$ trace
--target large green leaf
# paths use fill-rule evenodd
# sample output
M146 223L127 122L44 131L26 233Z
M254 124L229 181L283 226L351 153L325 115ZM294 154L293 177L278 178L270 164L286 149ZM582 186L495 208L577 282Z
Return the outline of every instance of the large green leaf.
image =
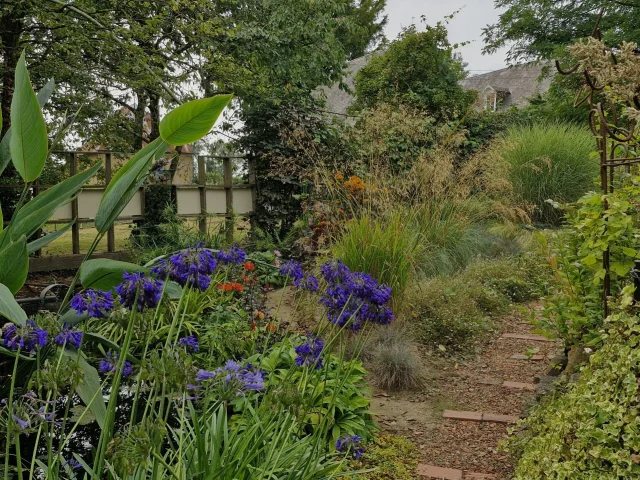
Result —
M26 324L27 316L26 314L18 304L9 288L1 283L0 285L0 315L17 325L23 326Z
M178 107L167 114L160 123L159 128L160 134L163 140L169 144L176 146L188 144L199 140L209 132L215 123L221 113L231 100L234 95L228 94L188 102Z
M80 282L85 289L98 289L107 291L122 283L122 279L123 272L149 272L149 269L143 267L132 263L125 262L108 259L92 259L83 263L80 269Z
M95 417L98 424L101 428L103 427L107 412L102 392L100 379L97 371L94 367L87 363L85 359L75 351L66 349L62 352L77 362L84 375L81 383L76 388L76 392Z
M26 237L24 235L16 241L10 244L0 252L0 283L5 285L14 294L18 292L26 280L28 272L29 260L27 249Z
M3 172L11 160L10 147L10 142L12 129L10 126L9 128L0 142L0 175ZM36 95L40 107L43 108L48 101L55 87L55 83L53 79L50 79L47 83Z
M93 167L74 176L46 190L37 196L21 208L17 214L15 219L10 228L0 233L0 239L10 231L12 240L24 235L29 238L33 234L46 223L58 208L70 201L81 187L92 177L96 174L101 167L101 163L97 163Z
M75 218L73 221L61 229L55 232L48 234L37 239L27 244L28 253L31 254L37 251L50 243L64 234L69 231L75 222Z
M44 167L48 152L48 139L45 121L35 93L31 85L26 66L24 51L16 67L14 92L11 104L11 122L12 132L10 140L10 152L13 164L18 172L25 182L31 182L38 178Z
M106 232L142 185L153 162L164 154L169 145L158 138L138 152L116 173L105 190L95 218L95 225L97 230L102 233Z

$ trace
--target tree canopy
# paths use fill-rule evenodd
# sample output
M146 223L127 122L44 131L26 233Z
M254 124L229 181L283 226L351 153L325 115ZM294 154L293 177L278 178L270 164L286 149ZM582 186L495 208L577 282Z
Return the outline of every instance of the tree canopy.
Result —
M355 85L356 101L354 107L358 109L371 107L378 102L399 101L427 111L435 116L453 116L467 110L473 99L473 94L464 91L457 82L465 76L464 66L459 57L454 54L453 47L448 40L445 24L439 23L434 27L428 26L421 33L414 25L407 28L391 43L386 51L375 56L357 73Z
M497 23L487 26L483 31L485 44L484 53L493 53L504 47L509 47L507 61L512 64L530 60L551 58L559 47L565 46L580 38L589 37L604 7L604 12L599 26L608 44L617 45L624 40L640 43L640 4L632 1L602 0L495 0L495 8L504 10Z

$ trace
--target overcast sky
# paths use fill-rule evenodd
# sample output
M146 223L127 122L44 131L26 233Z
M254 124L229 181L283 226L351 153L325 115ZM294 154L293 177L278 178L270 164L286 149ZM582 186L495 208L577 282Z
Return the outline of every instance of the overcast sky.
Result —
M402 28L415 23L420 27L420 15L425 15L428 24L434 25L440 20L458 10L462 9L448 25L449 39L452 44L466 41L472 43L459 49L464 61L468 63L468 69L472 75L499 69L506 66L505 59L506 50L490 56L481 54L483 44L481 35L483 27L496 21L500 12L494 8L493 0L387 0L386 14L388 15L388 23L385 29L385 34L389 40L395 39Z

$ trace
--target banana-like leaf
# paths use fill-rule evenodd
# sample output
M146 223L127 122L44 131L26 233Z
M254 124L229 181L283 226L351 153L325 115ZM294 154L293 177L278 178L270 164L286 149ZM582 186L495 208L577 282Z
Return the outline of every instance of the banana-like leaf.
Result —
M27 317L26 313L22 309L16 301L12 293L8 287L0 283L0 315L16 325L23 326L26 324Z
M11 161L10 143L12 128L10 127L0 142L0 175ZM48 101L55 88L55 83L53 79L50 79L47 83L36 95L40 108L43 108Z
M153 162L164 154L168 146L162 139L158 138L138 152L115 174L105 190L95 218L95 225L97 230L102 233L106 232L142 185Z
M50 243L64 234L69 231L75 222L75 218L73 221L61 229L55 232L46 235L31 242L27 244L27 248L29 255L37 251Z
M220 114L232 99L233 95L230 94L226 95L220 95L208 98L190 101L178 107L167 114L161 121L159 127L160 135L163 140L169 144L176 146L188 144L196 141L200 139L208 133L214 125Z
M0 233L0 246L4 240L3 236L10 232L11 239L16 239L23 235L29 237L45 224L58 208L69 202L81 187L92 177L96 174L101 167L101 163L98 163L91 168L75 175L72 177L46 190L37 196L21 208L18 212L10 228L6 229Z
M24 284L28 275L29 259L27 249L26 237L24 235L16 241L10 244L0 252L0 283L6 286L13 294L17 293Z
M11 104L11 116L12 134L10 140L10 150L12 161L16 169L25 182L31 182L38 178L44 167L48 152L48 139L45 121L35 93L31 85L25 62L25 55L23 51L16 68L14 93Z
M92 259L83 263L80 269L80 282L85 289L98 289L107 291L112 289L123 281L123 272L149 272L149 269L140 266L132 263L125 262L108 259Z
M82 382L76 388L76 392L95 417L98 424L102 429L106 416L106 408L102 392L100 379L97 371L94 367L87 363L85 359L75 351L64 349L64 354L70 357L77 362L84 375Z

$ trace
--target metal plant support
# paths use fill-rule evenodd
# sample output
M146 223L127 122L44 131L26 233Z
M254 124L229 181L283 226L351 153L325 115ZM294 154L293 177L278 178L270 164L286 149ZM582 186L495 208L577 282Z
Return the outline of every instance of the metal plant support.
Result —
M581 74L585 80L585 84L576 94L574 101L575 109L587 103L590 107L589 118L589 126L596 140L600 161L600 186L604 194L612 193L614 189L614 177L616 168L623 167L628 174L632 164L640 163L640 158L636 152L640 145L640 141L635 137L636 124L635 120L625 120L618 112L616 106L607 101L605 103L598 101L597 94L604 89L606 85L599 85L587 69L581 70L578 64L569 69L563 69L557 59L555 63L559 73L564 75ZM603 267L606 273L603 282L603 300L605 317L609 315L608 298L611 293L610 260L609 249L603 254ZM598 24L605 10L602 9L597 23L591 36L599 40L603 39ZM637 93L633 100L635 108L640 108L640 99ZM614 62L615 58L614 52L610 51ZM607 208L606 198L604 208Z

